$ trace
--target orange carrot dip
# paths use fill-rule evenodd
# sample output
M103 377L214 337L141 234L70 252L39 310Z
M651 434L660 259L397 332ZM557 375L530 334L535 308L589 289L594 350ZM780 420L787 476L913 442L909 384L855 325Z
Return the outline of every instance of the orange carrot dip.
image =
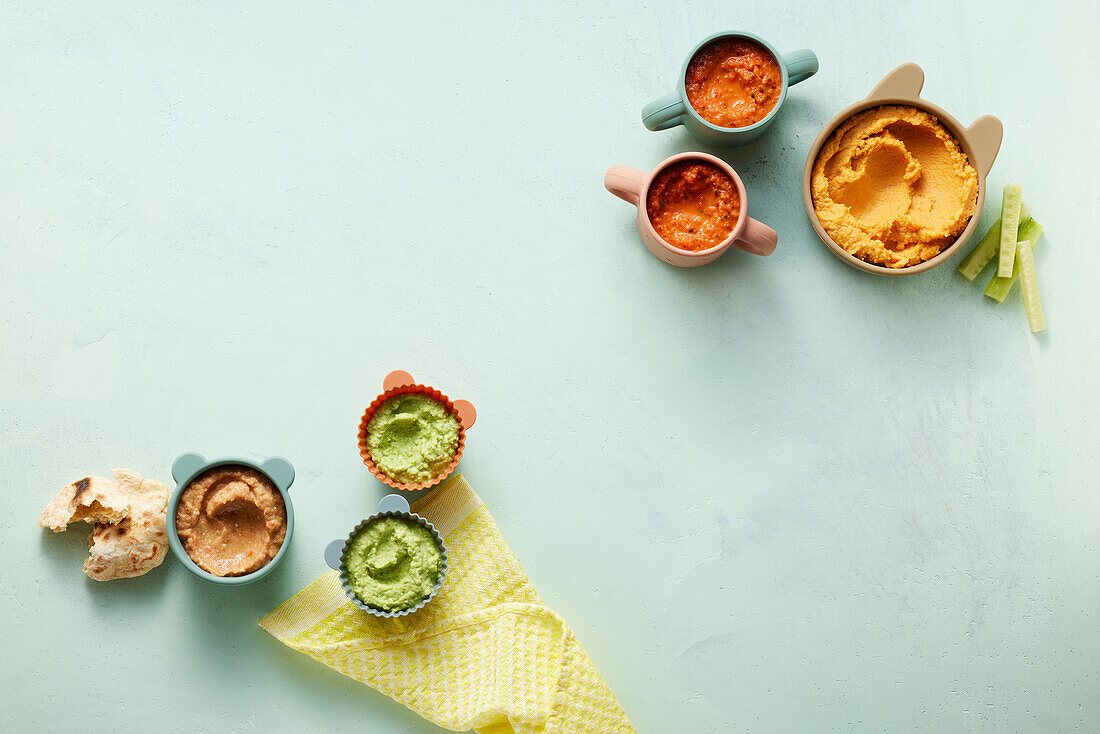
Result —
M646 211L650 221L658 236L671 246L688 251L697 252L717 246L729 237L737 223L740 212L740 199L736 185L727 173L711 163L695 160L675 162L660 172L649 187L646 203Z
M749 126L765 118L777 104L782 90L782 72L775 57L763 45L747 39L719 39L701 48L689 63L685 79L685 87L690 104L703 119L719 127L736 128Z

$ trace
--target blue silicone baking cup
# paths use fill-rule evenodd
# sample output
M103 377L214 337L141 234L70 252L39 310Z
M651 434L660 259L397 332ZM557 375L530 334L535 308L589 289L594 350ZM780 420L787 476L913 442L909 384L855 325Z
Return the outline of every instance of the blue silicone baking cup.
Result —
M409 503L405 498L397 494L391 494L384 497L378 505L378 512L358 523L345 539L337 539L327 545L324 552L325 561L332 569L338 571L342 589L351 601L361 609L375 616L389 618L401 617L414 613L429 603L436 595L443 584L448 570L448 558L446 546L441 536L434 526L424 518L411 512ZM385 610L369 605L357 596L351 586L346 566L346 553L353 539L371 524L386 517L396 517L419 525L427 529L433 537L442 555L442 566L439 577L430 593L415 606L407 609L393 611Z

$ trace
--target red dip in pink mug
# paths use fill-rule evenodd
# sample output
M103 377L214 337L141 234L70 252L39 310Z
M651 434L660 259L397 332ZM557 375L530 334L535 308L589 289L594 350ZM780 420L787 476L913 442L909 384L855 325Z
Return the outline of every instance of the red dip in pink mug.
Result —
M604 186L612 193L638 208L637 225L643 242L651 252L667 263L680 267L695 267L714 261L732 246L760 256L772 254L777 244L777 235L771 228L747 216L747 197L743 183L732 167L717 157L702 153L684 153L667 159L648 174L623 166L612 166L605 175Z

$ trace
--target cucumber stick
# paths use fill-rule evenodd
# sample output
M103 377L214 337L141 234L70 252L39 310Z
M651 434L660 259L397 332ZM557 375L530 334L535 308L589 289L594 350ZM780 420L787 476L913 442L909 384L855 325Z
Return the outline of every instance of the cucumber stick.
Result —
M1018 264L1014 264L1010 277L1001 277L995 272L984 290L984 294L998 302L1003 302L1011 290L1019 272ZM1037 246L1043 227L1033 219L1029 218L1022 223L1017 230L1019 238L1028 240L1031 244L1032 250Z
M958 271L969 281L973 281L998 253L1000 242L1002 226L1002 219L998 219L987 231L978 245L972 250L958 267ZM1030 208L1025 202L1021 202L1020 217L1021 221L1025 220L1030 214Z
M1004 188L1002 203L1001 232L998 270L997 274L1001 277L1012 277L1015 264L1015 251L1018 238L1018 229L1022 204L1022 186L1018 184L1007 184Z
M1016 258L1019 269L1019 273L1024 304L1032 334L1045 330L1045 321L1038 286L1032 243L1026 239L1017 243Z

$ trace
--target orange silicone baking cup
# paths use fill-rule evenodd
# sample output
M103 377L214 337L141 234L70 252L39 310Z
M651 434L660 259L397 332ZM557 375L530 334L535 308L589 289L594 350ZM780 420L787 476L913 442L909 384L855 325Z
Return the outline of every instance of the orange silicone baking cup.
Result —
M420 384L407 384L387 390L378 396L366 409L360 423L358 435L359 452L364 463L376 478L392 488L403 491L413 491L430 488L438 484L452 474L462 455L465 443L466 426L454 404L448 397L433 387ZM388 476L377 467L371 456L367 441L368 435L368 424L376 411L387 399L404 394L420 394L441 402L459 423L459 442L450 465L442 472L428 481L412 484L399 483Z

